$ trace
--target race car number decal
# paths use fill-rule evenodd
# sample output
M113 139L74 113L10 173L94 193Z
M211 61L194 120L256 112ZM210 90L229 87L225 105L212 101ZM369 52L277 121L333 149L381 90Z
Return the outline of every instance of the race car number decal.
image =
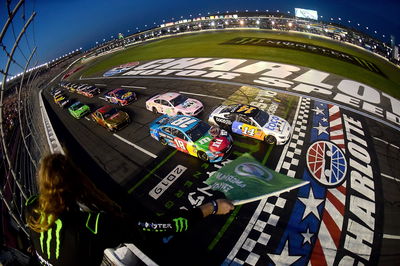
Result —
M242 127L242 131L244 135L253 136L254 136L255 132L255 128L250 128L246 126L247 127Z
M196 119L194 119L190 117L182 117L172 122L171 125L177 126L181 128L185 128L192 124L192 123L196 122Z
M174 141L176 146L176 150L177 148L178 150L183 152L187 152L186 146L184 141L178 138L175 138Z
M255 109L257 108L255 107L253 107L245 105L243 106L242 106L235 112L240 113L249 114Z

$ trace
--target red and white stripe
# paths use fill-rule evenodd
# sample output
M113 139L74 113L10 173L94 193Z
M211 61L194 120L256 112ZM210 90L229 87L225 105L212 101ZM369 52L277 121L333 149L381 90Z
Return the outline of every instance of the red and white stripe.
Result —
M339 245L343 223L343 218L345 209L346 197L346 181L341 186L327 190L326 194L325 209L322 216L322 219L318 235L309 263L309 265L333 265ZM343 152L346 152L342 120L340 110L338 106L328 105L329 111L330 140L343 150Z

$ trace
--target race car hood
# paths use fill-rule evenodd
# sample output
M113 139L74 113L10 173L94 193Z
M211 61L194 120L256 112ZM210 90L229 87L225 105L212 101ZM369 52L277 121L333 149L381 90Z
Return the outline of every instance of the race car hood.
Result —
M129 100L135 97L135 94L132 92L127 92L123 94L120 98L122 100Z
M215 134L210 134L210 132L207 133L202 137L198 140L196 142L197 145L206 150L208 150L212 152L222 152L227 150L227 148L231 146L231 141L229 140L227 132L224 130L220 130L219 134L216 136L212 136Z
M89 107L86 105L84 105L79 108L80 109L73 110L73 112L80 114L85 112L89 110Z
M177 111L181 111L183 113L192 113L199 109L203 107L202 103L199 101L195 99L188 98L186 101L179 105L178 105L175 107Z
M288 122L284 119L277 116L271 115L270 114L268 122L263 126L263 129L265 129L269 131L272 131L276 133L281 134L287 130L290 126Z
M110 124L118 124L122 123L127 120L129 116L128 115L126 112L120 111L119 112L106 119L105 121Z
M228 106L222 105L219 106L212 111L210 115L211 116L217 115L217 114L221 113L222 110Z

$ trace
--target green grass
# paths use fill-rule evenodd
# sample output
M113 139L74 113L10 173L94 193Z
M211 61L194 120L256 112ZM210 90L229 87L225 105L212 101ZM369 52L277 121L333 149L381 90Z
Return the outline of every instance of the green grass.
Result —
M163 58L198 57L237 58L251 59L277 62L308 67L335 74L364 83L368 85L381 90L395 97L400 98L400 70L385 60L361 49L332 41L328 39L305 35L298 33L278 33L270 31L241 31L215 32L211 32L181 36L163 39L145 44L128 48L122 51L103 57L98 60L91 62L82 75L86 77L93 76L101 76L103 72L113 67L127 62L151 60ZM237 37L246 37L267 38L302 42L320 46L344 52L367 60L376 64L387 77L381 76L356 65L328 57L301 51L289 49L246 45L222 45L220 44Z

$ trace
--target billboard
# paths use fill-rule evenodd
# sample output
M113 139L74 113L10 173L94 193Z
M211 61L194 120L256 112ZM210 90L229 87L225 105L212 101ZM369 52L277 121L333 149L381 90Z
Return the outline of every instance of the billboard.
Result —
M318 14L316 10L312 10L297 8L295 8L295 16L300 18L304 18L318 20Z

